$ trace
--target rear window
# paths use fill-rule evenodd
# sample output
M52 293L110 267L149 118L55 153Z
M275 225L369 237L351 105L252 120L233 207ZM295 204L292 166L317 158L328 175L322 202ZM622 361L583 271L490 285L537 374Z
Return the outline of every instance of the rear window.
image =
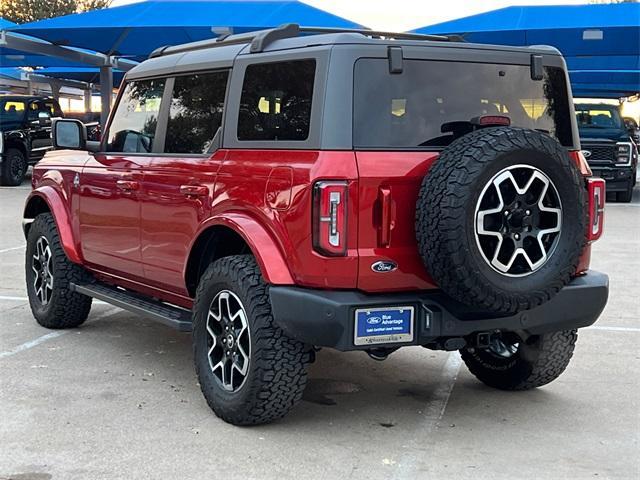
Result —
M241 96L237 135L238 140L253 141L303 141L308 139L315 72L315 59L284 62L256 64L247 67Z
M530 66L488 64L418 60L404 60L402 73L390 74L387 59L361 59L356 62L354 77L354 147L359 148L439 148L447 146L456 138L471 131L473 118L485 115L498 115L510 117L511 125L545 132L557 138L563 146L572 147L571 119L564 71L559 68L546 67L544 79L540 81L531 80Z

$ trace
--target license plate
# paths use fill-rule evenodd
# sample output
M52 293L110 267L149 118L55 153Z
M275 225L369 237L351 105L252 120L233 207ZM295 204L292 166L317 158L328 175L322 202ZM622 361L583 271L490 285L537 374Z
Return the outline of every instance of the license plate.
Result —
M355 314L354 345L369 345L387 343L400 343L411 342L414 337L414 307L410 306L403 306L401 307L392 307L368 309L360 309L356 310Z

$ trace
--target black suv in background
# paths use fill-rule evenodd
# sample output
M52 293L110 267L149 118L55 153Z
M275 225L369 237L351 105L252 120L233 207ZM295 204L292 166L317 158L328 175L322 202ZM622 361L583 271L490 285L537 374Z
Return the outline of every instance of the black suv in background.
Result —
M9 96L1 95L0 100L0 185L15 186L21 184L29 165L33 165L44 156L47 150L52 149L51 136L51 119L64 116L57 101L47 97L13 95Z
M601 177L606 180L607 193L613 193L618 201L631 202L634 187L636 182L637 152L631 139L631 134L621 116L617 105L584 103L575 103L575 109L579 130L580 140L583 152L595 176Z

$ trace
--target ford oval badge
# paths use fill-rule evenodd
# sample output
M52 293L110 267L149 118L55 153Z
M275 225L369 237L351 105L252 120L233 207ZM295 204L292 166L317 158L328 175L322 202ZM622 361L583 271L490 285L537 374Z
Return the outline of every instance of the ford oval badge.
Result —
M383 320L379 317L375 316L376 317L370 317L366 319L367 324L372 325L377 325L381 323L382 321Z
M390 261L379 261L372 264L371 268L374 272L381 273L391 272L397 269L397 263Z

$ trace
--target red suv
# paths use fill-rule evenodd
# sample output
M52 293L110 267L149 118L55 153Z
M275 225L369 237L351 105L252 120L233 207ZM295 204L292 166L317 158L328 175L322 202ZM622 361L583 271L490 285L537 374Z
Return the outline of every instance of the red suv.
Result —
M263 423L284 416L302 396L307 369L317 347L364 351L379 361L404 345L459 352L469 368L482 382L500 389L522 390L544 385L560 375L572 356L578 328L593 324L603 309L608 297L608 276L589 270L590 244L602 234L605 182L592 177L581 153L565 62L552 48L517 48L467 44L452 38L363 31L327 32L287 25L275 29L161 49L126 75L101 143L87 141L82 123L62 118L53 124L55 150L36 166L25 213L27 287L33 314L47 328L77 327L87 319L94 297L192 333L195 365L203 393L216 415L237 425Z

